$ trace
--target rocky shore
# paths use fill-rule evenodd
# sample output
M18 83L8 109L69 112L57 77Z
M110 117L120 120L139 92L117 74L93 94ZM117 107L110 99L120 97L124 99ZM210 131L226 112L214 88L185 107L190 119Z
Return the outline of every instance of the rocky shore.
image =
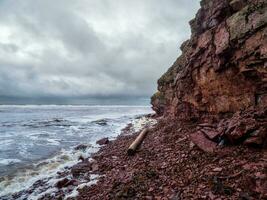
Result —
M115 141L101 140L103 145L99 152L95 153L90 160L84 159L70 170L72 179L80 178L89 179L96 173L99 177L94 184L78 188L78 196L73 195L73 199L133 199L162 200L203 199L220 200L225 199L256 200L267 199L267 153L266 148L267 132L267 0L202 0L200 9L197 14L195 19L190 22L192 33L191 38L181 45L182 54L165 74L158 80L158 91L153 95L151 103L156 112L157 124L151 127L141 147L134 156L126 155L127 149L138 133L131 133L131 126L127 127ZM65 180L62 187L69 187L68 182L74 180ZM51 199L48 195L45 199ZM59 194L56 198L61 198Z
M81 162L72 169L73 177L81 176L89 178L89 174L91 173L100 175L96 184L83 188L79 190L79 195L72 199L152 199L174 199L249 199L265 199L267 196L266 186L267 152L259 148L252 148L240 144L233 146L217 145L212 153L205 153L196 145L192 141L189 133L196 132L199 127L196 123L172 123L163 119L159 119L158 124L150 130L141 147L134 156L127 156L127 149L138 133L128 135L130 127L129 125L117 140L110 142L102 147L100 151L93 155L93 160Z
M151 103L157 115L157 124L149 132L139 151L132 157L126 155L127 148L137 135L121 135L116 141L109 143L93 156L94 162L92 166L101 177L96 185L81 189L79 194L78 199L188 199L242 199L246 200L255 199L267 199L267 154L266 150L267 132L267 16L267 2L263 0L201 0L201 7L196 16L190 23L192 33L191 38L181 45L182 54L158 81L158 91L153 95Z

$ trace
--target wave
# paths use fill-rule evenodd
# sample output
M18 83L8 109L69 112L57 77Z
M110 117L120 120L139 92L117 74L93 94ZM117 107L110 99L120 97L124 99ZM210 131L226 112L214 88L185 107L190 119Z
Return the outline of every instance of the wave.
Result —
M0 159L0 165L8 165L16 163L20 163L22 161L18 159Z
M84 151L77 151L73 149L67 151L62 149L59 154L52 158L44 160L34 164L31 168L22 170L11 176L4 177L2 181L0 181L0 198L13 199L12 195L15 194L21 196L28 194L30 190L32 198L26 198L29 199L35 199L34 197L42 191L43 192L54 188L55 183L62 178L59 174L69 169L74 165L78 163L78 159L81 155L87 157L98 150L98 146L94 146L89 148ZM39 180L43 184L37 184Z
M43 120L39 121L35 120L30 121L26 123L22 124L22 126L36 128L47 127L52 126L69 127L73 125L73 122L72 122L68 120L57 118L52 118L54 119Z

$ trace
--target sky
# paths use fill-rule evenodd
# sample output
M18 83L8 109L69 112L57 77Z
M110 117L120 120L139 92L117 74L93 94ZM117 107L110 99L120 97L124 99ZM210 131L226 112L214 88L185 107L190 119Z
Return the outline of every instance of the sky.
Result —
M122 95L151 96L156 90L157 85L156 81L172 64L180 53L180 44L190 37L190 28L188 23L195 15L199 7L199 0L84 0L0 0L0 97L33 97L37 98L101 96L118 96Z

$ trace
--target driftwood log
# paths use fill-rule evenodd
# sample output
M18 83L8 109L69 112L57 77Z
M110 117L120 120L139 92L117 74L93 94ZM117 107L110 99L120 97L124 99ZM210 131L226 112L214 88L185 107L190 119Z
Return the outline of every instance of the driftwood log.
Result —
M134 155L136 151L143 141L149 130L148 128L145 128L138 136L134 141L129 147L127 151L127 154L130 155Z

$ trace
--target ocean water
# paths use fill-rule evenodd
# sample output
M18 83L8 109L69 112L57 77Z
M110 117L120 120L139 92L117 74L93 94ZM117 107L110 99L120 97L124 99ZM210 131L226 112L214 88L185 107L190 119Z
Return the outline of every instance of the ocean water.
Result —
M95 105L0 105L0 199L9 199L11 194L17 192L27 189L38 180L45 178L47 179L47 185L54 183L52 177L57 171L77 163L79 155L90 157L90 154L98 150L99 146L95 142L103 137L107 137L113 139L120 134L121 129L125 127L128 123L142 123L142 118L136 119L137 117L145 114L152 113L150 106L116 105L99 106ZM80 144L86 144L89 148L84 152L74 151L75 147ZM24 199L39 199L33 193L31 197L24 197ZM36 194L40 195L40 190L36 190Z

